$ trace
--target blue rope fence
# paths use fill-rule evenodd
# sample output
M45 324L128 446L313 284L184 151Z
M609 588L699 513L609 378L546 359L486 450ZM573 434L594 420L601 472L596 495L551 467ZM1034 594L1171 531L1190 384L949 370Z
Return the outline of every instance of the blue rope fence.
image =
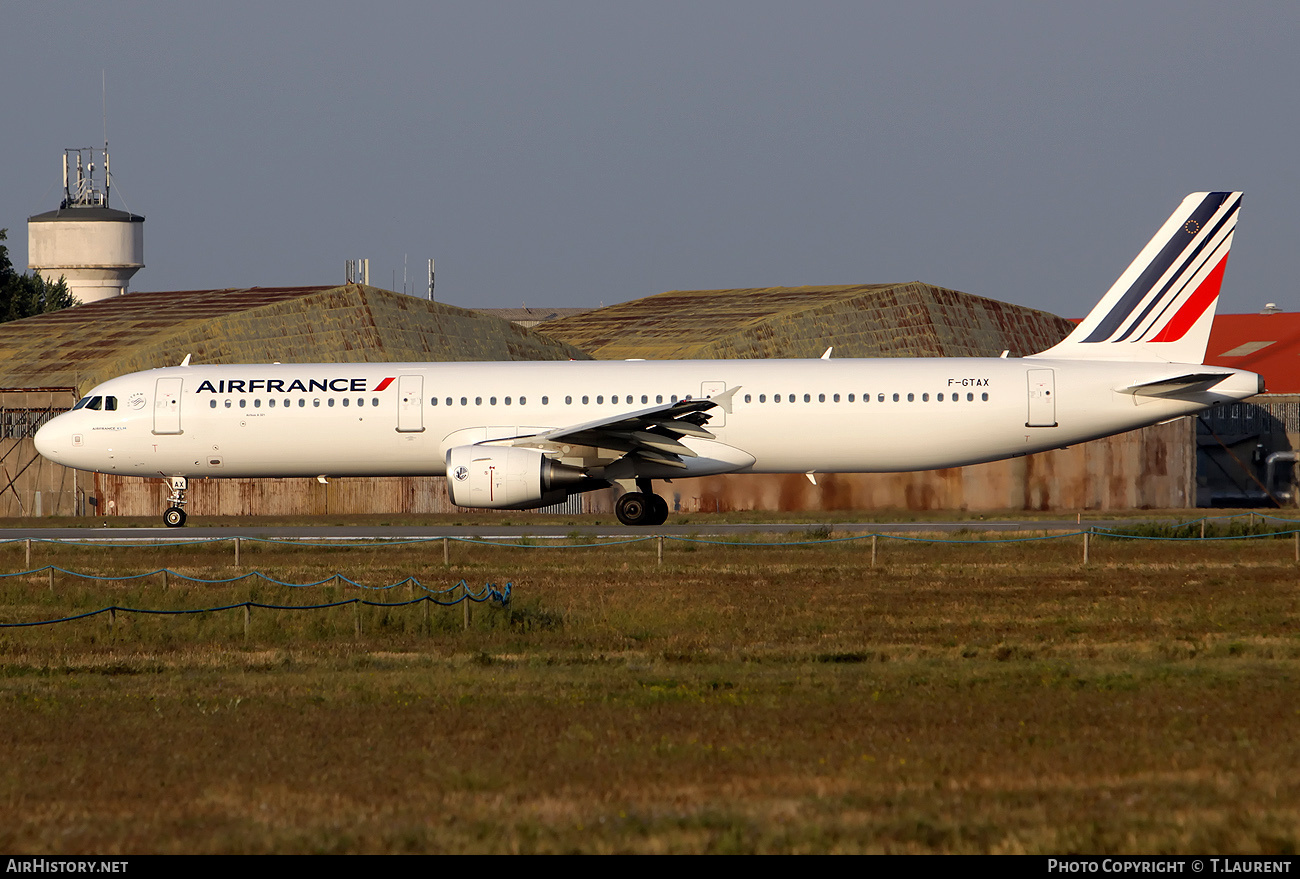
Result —
M508 583L501 589L489 582L477 593L471 592L466 581L462 580L450 589L436 591L425 589L430 593L407 601L386 603L357 598L307 605L285 605L248 601L210 607L164 610L113 605L78 614L44 620L15 623L0 623L0 629L25 628L75 621L104 614L113 616L117 613L156 615L162 616L204 614L243 608L247 611L258 609L286 611L323 610L351 605L381 608L398 608L428 603L444 607L452 607L465 602L488 603L493 607L509 608L513 583ZM444 600L435 596L453 594L458 588L461 592L459 597ZM320 585L316 584L284 584L289 585ZM94 577L91 579L116 579L110 578Z

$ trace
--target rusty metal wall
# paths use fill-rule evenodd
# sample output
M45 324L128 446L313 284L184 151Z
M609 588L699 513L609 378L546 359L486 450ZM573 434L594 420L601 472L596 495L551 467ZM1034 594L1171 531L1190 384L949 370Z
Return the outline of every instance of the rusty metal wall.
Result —
M690 479L657 486L675 511L962 510L1111 510L1194 507L1196 451L1193 418L1184 419L1062 450L965 468L902 474L819 474L816 487L801 475L737 475ZM452 506L441 477L340 478L323 485L312 479L192 479L188 512L193 516L317 516L367 514L477 513ZM55 515L158 517L166 506L167 487L163 480L74 472L38 457L29 438L0 443L1 467L11 474L31 464L0 496L0 516ZM610 513L615 492L608 490L582 496L584 513Z
M997 510L1105 510L1187 508L1195 505L1195 471L1194 418L1182 419L1060 450L1003 461L946 470L891 474L818 474L816 487L802 475L705 477L664 486L670 508L681 511L818 510L992 511Z

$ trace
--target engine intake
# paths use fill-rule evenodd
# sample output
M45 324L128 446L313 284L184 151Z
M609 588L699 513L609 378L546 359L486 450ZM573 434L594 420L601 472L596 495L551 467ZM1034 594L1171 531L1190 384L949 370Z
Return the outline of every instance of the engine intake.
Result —
M458 506L497 509L529 509L559 503L571 494L606 486L606 482L589 478L582 469L556 462L535 449L499 446L464 445L451 448L446 454L446 477L451 501Z

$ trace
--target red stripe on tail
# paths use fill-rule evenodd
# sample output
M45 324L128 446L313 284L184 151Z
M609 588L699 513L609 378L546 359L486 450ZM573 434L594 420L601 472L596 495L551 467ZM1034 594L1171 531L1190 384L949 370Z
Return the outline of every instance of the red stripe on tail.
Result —
M1169 321L1156 337L1149 341L1155 342L1175 342L1183 337L1218 297L1226 265L1227 253L1219 264L1215 267L1189 299Z

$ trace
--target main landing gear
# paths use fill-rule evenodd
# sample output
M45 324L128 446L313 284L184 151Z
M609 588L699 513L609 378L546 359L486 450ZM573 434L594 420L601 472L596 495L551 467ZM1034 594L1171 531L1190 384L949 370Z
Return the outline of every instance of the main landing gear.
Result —
M187 477L172 477L170 481L171 485L171 494L167 499L172 505L164 512L163 517L164 524L168 527L179 527L184 525L186 520L186 514L183 508L187 503L185 495L188 485Z
M668 514L668 503L661 497L653 493L650 480L641 478L636 481L638 491L624 494L616 501L615 513L622 524L630 526L652 526L664 524Z

